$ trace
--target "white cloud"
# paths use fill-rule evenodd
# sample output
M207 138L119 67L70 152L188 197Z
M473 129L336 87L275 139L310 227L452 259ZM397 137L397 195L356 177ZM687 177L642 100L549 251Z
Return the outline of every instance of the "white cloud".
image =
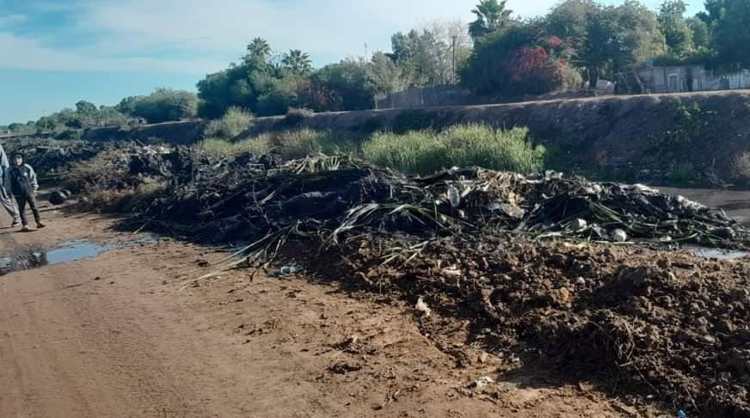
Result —
M82 54L78 52L49 48L32 39L17 37L12 34L0 32L0 54L11 58L0 61L0 68L7 69L74 71L155 71L202 74L220 69L224 63L192 59L186 60L166 59L143 57L126 57L122 58L93 56L89 54Z
M362 0L358 1L336 0L216 0L208 2L204 0L165 0L156 2L151 0L107 0L93 3L79 23L86 27L95 27L117 37L121 46L135 48L153 46L162 43L181 43L201 51L242 52L242 48L252 37L261 36L269 40L275 48L283 50L297 48L311 52L313 56L342 57L362 54L365 42L373 49L388 49L391 33L420 26L434 19L460 19L468 21L476 0ZM515 0L508 5L522 15L528 16L545 12L556 0L526 1Z
M301 49L310 53L319 65L346 57L363 55L366 43L370 51L389 49L391 33L421 26L436 19L471 20L470 11L478 0L213 0L80 0L67 3L75 11L60 37L57 33L40 33L34 38L15 36L8 30L0 31L0 53L13 59L0 61L1 68L109 71L118 70L168 71L201 74L223 68L230 61L238 58L251 38L258 36L266 38L276 50ZM510 0L509 7L525 17L543 13L557 0L530 1ZM22 23L24 16L0 16L0 29L4 21ZM63 41L72 33L75 44L69 46ZM45 40L55 40L55 47L47 46Z

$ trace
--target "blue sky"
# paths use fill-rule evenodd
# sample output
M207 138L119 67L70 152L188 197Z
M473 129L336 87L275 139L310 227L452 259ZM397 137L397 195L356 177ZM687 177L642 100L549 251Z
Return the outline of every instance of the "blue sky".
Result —
M478 0L130 0L0 0L0 123L33 120L84 99L100 104L115 104L121 97L148 93L158 86L195 90L195 83L207 73L219 70L238 58L251 38L261 36L269 40L273 48L279 51L297 48L310 52L317 66L364 54L366 44L369 51L389 49L390 35L395 32L425 25L437 20L471 20L470 11ZM508 5L518 14L525 17L544 14L557 0L509 0ZM700 9L700 2L693 2L691 14ZM654 8L660 0L648 0L647 4Z

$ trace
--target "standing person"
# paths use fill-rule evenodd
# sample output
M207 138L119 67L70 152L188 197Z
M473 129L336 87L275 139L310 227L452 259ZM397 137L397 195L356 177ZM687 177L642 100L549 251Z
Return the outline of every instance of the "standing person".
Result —
M10 172L11 166L7 154L0 143L0 203L3 207L13 219L11 227L17 226L20 222L18 210L11 196L10 185Z
M11 190L18 204L22 226L22 232L26 232L30 231L25 211L27 203L30 206L38 229L46 227L41 221L36 202L35 196L38 189L38 184L35 172L31 166L25 163L22 155L17 153L14 158L15 163L11 170L10 174Z

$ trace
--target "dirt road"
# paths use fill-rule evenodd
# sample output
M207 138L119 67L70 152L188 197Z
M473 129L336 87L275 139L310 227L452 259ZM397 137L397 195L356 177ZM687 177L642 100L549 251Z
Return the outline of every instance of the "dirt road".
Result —
M318 283L303 277L251 277L249 272L232 272L207 281L194 280L209 270L202 261L214 261L225 255L219 251L168 241L137 243L134 236L110 231L113 220L89 215L67 215L48 211L49 229L23 235L10 230L0 230L0 254L11 255L26 247L56 247L69 240L84 240L120 246L97 257L10 273L0 279L0 417L507 417L605 417L630 416L635 411L585 385L561 386L542 376L498 377L498 361L460 338L467 324L446 321L445 329L454 329L455 339L439 342L422 334L411 305L389 303L362 295L351 295L332 284ZM466 389L469 383L485 375L499 382L491 392Z

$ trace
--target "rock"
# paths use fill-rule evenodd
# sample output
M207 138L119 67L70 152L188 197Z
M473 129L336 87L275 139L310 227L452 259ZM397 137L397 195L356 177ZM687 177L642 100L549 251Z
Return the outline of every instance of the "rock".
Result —
M68 197L64 192L59 190L51 193L48 200L52 205L61 205L63 204L67 201Z
M576 280L576 285L581 286L585 286L586 284L586 280L582 277L578 277Z

